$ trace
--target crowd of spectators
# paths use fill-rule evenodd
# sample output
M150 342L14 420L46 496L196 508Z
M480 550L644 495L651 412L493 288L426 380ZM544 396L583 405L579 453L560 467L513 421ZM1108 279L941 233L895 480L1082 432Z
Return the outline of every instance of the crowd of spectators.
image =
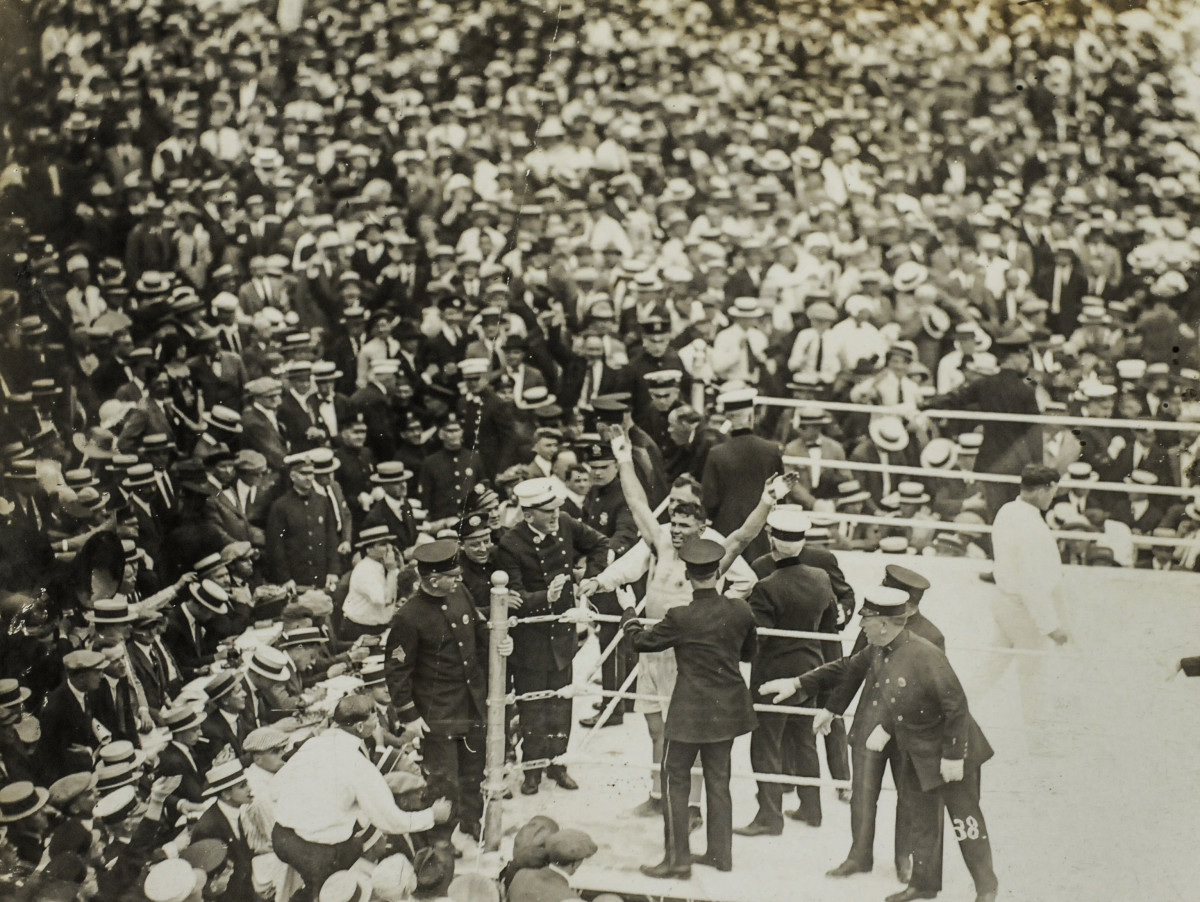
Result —
M1053 528L1094 535L1061 541L1065 562L1194 570L1200 562L1200 500L1184 491L1200 485L1200 436L1176 425L1196 418L1200 328L1200 74L1189 69L1193 15L1166 1L1124 13L1098 4L632 3L233 2L42 0L17 4L3 62L0 270L0 623L1 868L32 898L219 898L236 880L247 897L286 899L297 875L250 862L270 854L271 776L316 723L357 726L315 683L351 677L387 712L376 639L417 583L413 549L455 535L482 575L463 579L484 607L491 546L520 516L513 488L528 477L556 478L570 514L586 519L608 469L601 424L623 423L650 504L691 491L715 514L705 458L731 431L716 395L749 386L765 397L885 406L887 411L762 406L752 424L799 474L790 499L814 512L900 517L900 526L829 519L809 538L839 549L986 557L985 526L1016 486L937 473L1017 475L1027 462L1048 463L1071 481L1047 516ZM447 849L412 830L366 841L365 863L321 900L444 892ZM939 418L927 409L1139 419L1139 428L1055 426ZM419 767L405 758L386 779L407 812L434 810ZM367 743L409 750L413 737L384 715ZM236 825L228 842L196 835L215 810ZM1089 481L1130 484L1130 492L1088 490Z

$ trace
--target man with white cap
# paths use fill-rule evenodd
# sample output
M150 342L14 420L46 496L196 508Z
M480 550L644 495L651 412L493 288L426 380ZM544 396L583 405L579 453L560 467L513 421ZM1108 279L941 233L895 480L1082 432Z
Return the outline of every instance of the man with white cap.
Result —
M822 730L847 708L864 680L879 692L879 719L864 743L869 751L882 752L894 741L900 764L896 785L921 797L908 822L908 844L912 851L913 867L907 888L887 897L887 902L935 898L940 888L940 853L941 813L937 801L945 802L965 862L976 886L976 902L995 902L997 886L986 825L980 807L980 768L994 752L969 712L965 694L945 655L933 644L906 629L911 594L900 588L881 586L866 590L861 615L868 646L855 654L799 676L773 680L758 687L760 693L778 702L790 696L811 697L824 689L833 689L822 713L814 718L814 729Z
M747 599L759 628L836 634L839 614L830 578L824 570L803 564L800 559L811 523L799 506L779 506L768 515L767 526L775 569L755 585ZM820 768L811 716L776 712L762 712L751 738L751 768L757 773L782 774L819 779ZM751 671L751 685L757 685L783 675L801 673L819 667L825 660L820 640L761 635ZM782 803L785 785L762 780L758 784L758 810L751 823L733 832L743 836L780 835L784 826ZM822 822L820 788L816 786L799 787L801 803L797 818L816 828ZM797 705L803 700L796 698L787 703Z
M503 536L496 551L496 567L509 575L510 604L520 609L522 615L561 614L574 607L572 570L585 559L589 572L596 573L604 564L609 541L596 531L559 511L564 499L553 478L538 478L523 481L513 488L524 519ZM575 624L563 622L518 625L511 633L516 648L509 664L517 694L561 689L571 682L571 665L577 649ZM526 761L557 757L566 751L571 725L571 700L553 699L518 702ZM546 772L561 788L576 789L577 785L562 765L551 765ZM542 770L532 767L524 772L522 792L527 795L538 793Z

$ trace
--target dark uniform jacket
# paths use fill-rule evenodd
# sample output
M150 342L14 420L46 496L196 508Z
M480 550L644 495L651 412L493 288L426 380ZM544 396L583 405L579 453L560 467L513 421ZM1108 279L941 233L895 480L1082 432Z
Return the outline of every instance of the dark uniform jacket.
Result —
M483 724L486 719L486 675L488 644L488 626L465 588L460 586L443 599L419 591L400 608L392 622L385 653L385 673L392 700L400 719L408 723L421 716L433 733L442 736L465 736L471 727Z
M703 498L713 529L724 535L729 535L739 528L761 499L764 484L769 477L783 472L780 448L776 443L755 435L748 429L734 430L730 438L710 451L707 458L702 479ZM768 551L768 539L761 534L750 543L744 555L748 561Z
M569 582L556 603L547 602L547 589L554 577L561 573L570 577L572 568L579 557L587 556L589 573L597 573L606 563L607 541L599 532L560 512L558 534L538 536L525 521L510 529L503 537L497 549L496 567L509 575L509 590L518 594L523 600L519 616L561 614L575 605ZM557 623L520 624L513 629L514 651L508 662L510 669L545 671L562 670L569 666L577 649L575 624Z
M806 543L800 554L798 559L801 564L823 570L829 578L839 611L839 624L846 624L856 611L855 593L841 570L834 552L821 546ZM779 562L769 553L753 560L752 569L759 580L763 579L771 573L779 566Z
M834 595L828 575L820 569L801 564L798 557L778 559L775 571L755 584L746 600L752 609L758 627L813 632L835 632L838 615ZM825 660L821 641L788 637L760 636L751 675L751 685L757 686L768 680L800 674L821 666Z
M200 816L192 828L191 835L192 842L208 839L216 839L226 845L228 860L233 864L233 870L224 897L231 900L250 899L255 898L252 875L252 862L254 855L245 837L244 829L240 835L235 834L226 816L214 801Z
M440 450L426 457L420 469L417 494L424 504L430 520L439 520L450 517L460 517L464 512L463 507L470 491L482 477L483 464L479 453L466 446L456 451Z
M640 537L631 511L625 499L619 480L615 479L605 486L594 485L584 498L581 521L607 537L613 558L618 558L639 541Z
M940 775L940 760L964 760L966 768L977 768L992 757L993 751L969 712L964 692L945 655L929 642L904 629L887 647L870 646L851 656L800 676L800 693L810 695L826 685L837 684L825 707L839 714L845 711L863 678L878 694L879 723L893 738L901 755L910 758L923 791L932 791L945 784Z
M339 538L329 498L314 491L303 497L290 489L275 501L270 510L266 531L266 561L270 577L278 583L294 580L297 585L323 587L327 575L339 573L337 549Z
M757 649L755 617L747 601L727 598L710 589L694 591L692 604L668 610L665 617L651 629L645 630L635 623L627 627L633 646L639 652L655 652L674 648L678 672L666 719L666 739L689 743L709 743L725 741L754 730L757 721L750 692L741 674L739 663L753 660Z
M935 408L974 409L1000 413L1040 414L1033 387L1016 370L1002 369L999 373L974 380L945 395L931 399L925 406ZM1026 463L1041 463L1043 458L1042 429L1041 424L989 421L983 424L983 439L976 463L976 472L1019 474Z

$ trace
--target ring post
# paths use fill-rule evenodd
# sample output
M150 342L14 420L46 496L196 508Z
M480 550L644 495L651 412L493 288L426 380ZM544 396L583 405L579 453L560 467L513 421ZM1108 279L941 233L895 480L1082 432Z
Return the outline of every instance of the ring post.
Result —
M487 802L484 826L484 851L498 851L502 832L502 813L501 806L505 788L504 777L506 733L505 727L506 711L506 659L499 653L498 645L508 634L507 592L508 576L504 571L498 571L491 575L492 588L490 594L489 683L487 706L486 763L485 793Z

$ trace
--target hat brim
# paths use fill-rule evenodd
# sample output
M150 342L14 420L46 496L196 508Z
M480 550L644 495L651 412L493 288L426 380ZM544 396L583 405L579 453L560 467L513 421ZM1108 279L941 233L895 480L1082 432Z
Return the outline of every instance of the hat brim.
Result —
M911 498L896 494L896 499L899 504L925 504L931 502L931 496L927 493L923 493L922 495Z
M11 823L31 815L38 812L48 803L49 797L49 791L41 787L34 787L34 798L28 808L17 812L5 814L0 814L0 823Z
M291 668L285 668L283 672L275 671L269 671L257 665L252 658L247 667L248 670L274 682L284 682L290 678L291 674Z
M844 497L840 497L835 500L836 505L845 505L864 502L870 499L870 492L865 490L861 490L850 495Z
M870 438L875 445L886 452L897 452L902 451L908 447L909 443L909 438L907 432L903 433L903 437L894 440L890 440L884 436L875 428L869 427L868 430Z
M33 695L29 688L23 686L19 688L18 697L14 700L0 703L0 709L12 708L22 704L28 700Z

